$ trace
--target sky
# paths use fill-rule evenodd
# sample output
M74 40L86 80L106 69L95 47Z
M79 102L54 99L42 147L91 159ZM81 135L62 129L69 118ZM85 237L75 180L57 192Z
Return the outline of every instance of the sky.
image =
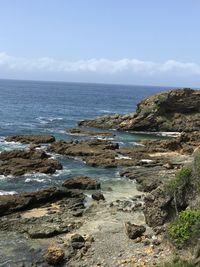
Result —
M165 1L157 0L0 0L0 78L13 79L48 80L76 82L87 82L150 85L200 87L200 0L169 0Z

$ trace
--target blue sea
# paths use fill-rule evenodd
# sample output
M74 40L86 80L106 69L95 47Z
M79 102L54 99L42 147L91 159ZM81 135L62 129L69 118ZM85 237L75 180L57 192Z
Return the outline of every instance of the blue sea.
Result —
M75 127L80 120L104 115L108 115L117 113L122 114L133 112L136 110L137 103L143 98L161 91L167 89L166 87L134 86L120 85L96 84L76 83L54 82L28 81L6 80L0 80L0 151L7 150L25 148L22 144L5 142L5 137L10 135L27 134L52 134L58 139L70 140L80 138L72 136L66 134L65 129ZM110 186L119 190L124 184L124 188L130 188L129 182L119 177L119 169L115 168L111 169L97 168L89 167L82 162L76 159L70 159L61 156L51 155L57 158L62 162L64 169L52 175L33 174L15 178L0 176L0 194L17 192L38 190L53 185L59 185L64 180L71 176L78 175L88 175L101 180L104 187ZM132 146L139 140L148 136L125 133L115 131L114 142L119 142L120 146Z

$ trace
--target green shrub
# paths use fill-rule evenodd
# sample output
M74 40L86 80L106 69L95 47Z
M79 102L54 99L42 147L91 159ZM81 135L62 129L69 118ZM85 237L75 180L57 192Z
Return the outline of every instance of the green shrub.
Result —
M189 185L191 181L192 174L192 170L193 169L184 167L184 168L181 169L180 172L177 173L176 177L172 179L166 184L166 188L169 193L173 193L177 191L179 187L183 186L187 184Z
M152 109L148 107L145 107L142 111L143 115L146 116L152 112Z
M180 212L176 220L170 224L168 228L168 232L169 236L173 243L179 247L181 247L194 236L198 237L200 233L200 210L198 209L191 209L184 211Z
M200 153L199 153L195 155L194 160L194 167L197 174L198 175L200 176Z
M165 102L167 100L167 96L163 95L159 95L157 98L156 103L158 106Z

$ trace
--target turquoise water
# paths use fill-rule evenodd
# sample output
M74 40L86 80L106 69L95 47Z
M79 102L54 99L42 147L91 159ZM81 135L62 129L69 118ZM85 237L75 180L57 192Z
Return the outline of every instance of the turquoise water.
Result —
M73 139L83 139L85 138L67 135L64 130L67 128L76 127L78 121L88 118L92 118L98 116L118 113L123 114L135 111L137 103L143 98L158 92L167 88L161 87L133 86L115 85L91 84L48 82L22 81L0 80L0 110L1 114L0 127L0 151L7 149L8 150L15 148L19 149L25 147L19 144L5 142L4 138L9 135L22 134L52 134L58 139L70 140ZM100 179L105 187L110 185L113 186L113 181L121 184L118 172L118 168L109 169L89 167L80 161L63 157L58 157L65 168L52 176L39 174L29 175L15 178L0 176L0 193L9 192L31 191L36 190L52 185L62 183L62 181L73 175L88 175ZM149 137L145 135L138 135L114 131L115 136L113 141L119 142L120 146L134 145L134 142Z

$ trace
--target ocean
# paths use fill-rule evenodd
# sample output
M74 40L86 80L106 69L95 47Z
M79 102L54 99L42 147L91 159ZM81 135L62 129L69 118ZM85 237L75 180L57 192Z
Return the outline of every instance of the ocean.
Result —
M122 114L133 112L136 110L137 103L143 98L161 91L167 89L166 87L134 86L118 85L76 83L54 82L28 81L6 80L0 80L0 110L1 114L0 127L0 151L24 148L25 146L18 143L11 143L5 142L5 137L10 135L27 134L49 134L53 135L58 139L68 140L75 139L83 139L83 137L77 137L66 134L65 129L75 127L80 120L105 115L109 115L117 113ZM69 177L77 175L86 175L100 179L104 188L111 186L114 191L117 190L119 194L125 191L132 190L133 182L119 177L119 169L115 168L108 168L110 169L89 167L79 160L56 155L52 155L60 160L63 165L63 170L57 172L53 175L35 174L18 177L10 177L0 176L0 194L7 194L16 192L31 191L38 190L53 185L59 185ZM118 142L121 146L134 145L135 142L146 137L145 135L139 135L123 132L125 133L115 131L115 136L112 142Z

